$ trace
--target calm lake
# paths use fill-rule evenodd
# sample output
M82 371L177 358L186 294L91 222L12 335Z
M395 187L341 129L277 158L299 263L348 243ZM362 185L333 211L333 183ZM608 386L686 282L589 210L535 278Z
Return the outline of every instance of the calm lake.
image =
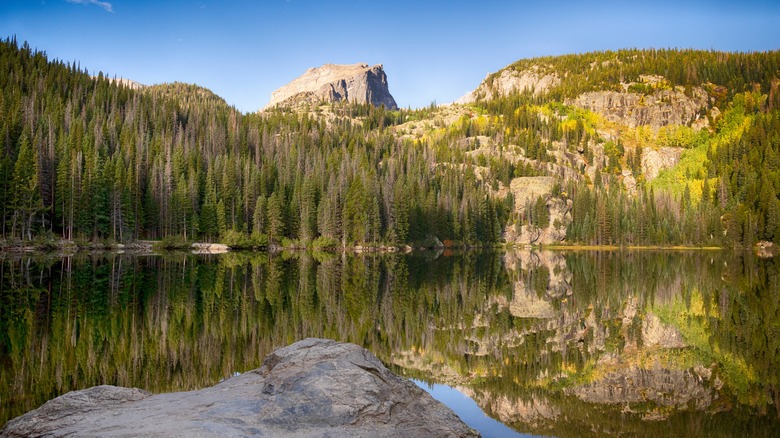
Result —
M646 436L777 436L780 427L780 258L761 260L748 253L724 251L626 251L516 252L425 253L368 255L284 253L233 253L205 256L182 254L143 256L121 254L22 257L5 255L0 261L0 424L68 391L103 384L138 387L154 392L181 391L212 385L232 375L259 367L264 356L276 348L310 336L358 343L376 354L391 370L412 379L446 403L486 436L504 436L516 433L555 436L641 435Z

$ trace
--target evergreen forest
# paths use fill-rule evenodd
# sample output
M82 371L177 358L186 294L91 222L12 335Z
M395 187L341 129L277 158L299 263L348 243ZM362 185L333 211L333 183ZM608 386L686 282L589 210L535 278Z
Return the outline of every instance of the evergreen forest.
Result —
M75 64L52 59L11 37L0 43L0 229L4 246L62 240L109 243L148 240L224 242L234 247L288 246L325 248L414 245L430 246L493 245L506 242L508 230L564 230L561 242L575 244L634 245L750 246L759 240L780 241L780 52L737 53L685 50L627 50L524 60L507 67L564 78L543 94L533 90L478 96L471 104L391 111L370 105L338 104L243 114L210 91L195 85L177 83L138 87ZM593 91L627 91L650 101L669 89L694 97L702 89L708 98L696 118L708 123L701 129L690 123L651 129L647 126L627 127L573 103L576 96ZM650 180L642 156L666 147L679 151L679 160ZM530 200L511 189L519 178L551 177L554 182L550 191ZM482 84L489 90L498 72Z

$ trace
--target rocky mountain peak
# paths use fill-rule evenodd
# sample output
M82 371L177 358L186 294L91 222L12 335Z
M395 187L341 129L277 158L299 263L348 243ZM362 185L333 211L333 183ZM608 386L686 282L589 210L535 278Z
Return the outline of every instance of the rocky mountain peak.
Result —
M334 64L326 64L319 67L309 69L302 75L286 85L273 92L269 102L263 109L268 109L280 106L293 106L303 103L329 103L346 101L351 103L370 104L377 106L382 105L390 109L397 109L397 105L389 90L386 75L381 64L370 66L364 63L346 65Z

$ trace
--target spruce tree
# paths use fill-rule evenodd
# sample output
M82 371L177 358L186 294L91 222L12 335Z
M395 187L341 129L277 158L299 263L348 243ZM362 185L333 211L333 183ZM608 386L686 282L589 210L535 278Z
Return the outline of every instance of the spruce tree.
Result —
M39 178L38 155L31 145L26 130L19 139L19 152L14 167L12 176L11 191L13 195L13 217L12 234L23 239L32 239L33 225L36 215L42 208L42 204L39 189Z

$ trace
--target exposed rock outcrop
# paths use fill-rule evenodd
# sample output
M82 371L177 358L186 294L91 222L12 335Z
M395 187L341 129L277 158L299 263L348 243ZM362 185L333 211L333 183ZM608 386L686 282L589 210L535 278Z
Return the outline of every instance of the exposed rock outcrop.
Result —
M279 106L293 106L303 103L316 104L323 103L346 102L363 104L382 105L390 109L397 109L397 105L388 88L387 78L382 65L369 66L359 63L350 65L327 64L316 68L311 68L302 75L286 85L273 92L269 103L262 109L268 109Z
M671 147L662 147L657 149L645 148L642 154L641 166L646 181L649 182L656 178L662 170L673 167L679 162L683 149Z
M303 437L324 436L447 436L478 436L450 410L412 383L393 374L371 353L356 345L320 339L307 339L275 351L266 357L261 368L226 380L212 387L195 391L154 395L138 389L102 386L71 392L50 401L37 409L10 421L1 432L0 436L289 436Z
M192 254L221 254L229 252L232 249L227 245L215 243L192 243Z
M527 70L519 71L508 68L503 70L496 74L488 74L484 81L474 90L459 98L455 103L462 104L466 104L471 103L480 98L487 100L497 97L508 95L514 91L521 92L531 91L536 95L541 95L560 83L560 78L554 74L548 74L542 73L538 67L535 66Z
M701 111L707 109L708 95L702 88L694 87L689 96L678 89L669 89L657 90L648 95L633 92L599 91L584 93L573 99L567 99L564 103L602 114L607 121L617 123L632 128L639 126L648 126L657 131L661 127L669 125L690 125L700 118Z
M512 180L510 184L510 189L514 199L515 211L521 216L525 215L529 207L533 205L540 196L545 199L545 205L549 215L549 225L543 228L530 224L511 224L506 226L502 237L506 242L521 245L542 245L556 243L563 241L566 235L566 228L572 219L571 212L572 200L552 195L555 179L551 177L519 177Z
M635 195L637 192L637 183L630 169L623 169L621 173L622 177L623 184L627 192L631 195Z
M540 196L547 196L551 194L555 181L553 177L542 176L538 177L521 177L512 179L510 185L512 193L514 197L516 209L520 210L533 203Z

